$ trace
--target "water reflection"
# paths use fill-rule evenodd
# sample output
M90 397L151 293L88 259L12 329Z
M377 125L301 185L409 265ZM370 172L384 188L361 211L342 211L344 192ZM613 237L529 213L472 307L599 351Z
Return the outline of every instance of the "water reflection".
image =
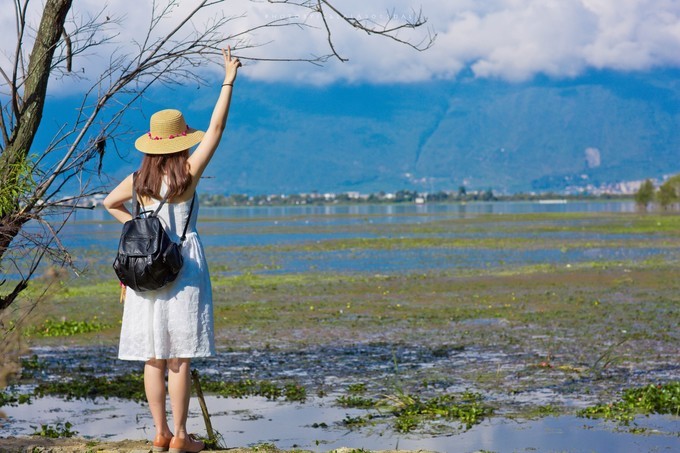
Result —
M468 431L462 431L457 423L451 424L446 435L407 435L396 433L388 426L383 425L357 430L347 430L340 421L347 416L365 415L363 411L334 407L332 398L317 399L305 405L273 402L257 397L241 399L206 397L213 426L225 439L227 446L248 446L268 442L285 449L300 448L315 451L327 451L342 447L376 449L423 449L440 452L470 452L482 449L493 451L579 451L621 452L672 451L677 447L677 417L657 416L640 418L631 426L646 429L646 435L633 434L610 423L567 416L548 417L537 420L515 420L496 418L484 422ZM3 408L9 418L2 422L4 436L30 435L35 425L71 421L81 437L106 440L147 439L153 437L153 422L146 407L140 404L115 399L88 401L65 401L53 398L39 398L31 405ZM191 402L188 427L191 432L205 433L205 427L196 399ZM326 428L313 427L325 424Z

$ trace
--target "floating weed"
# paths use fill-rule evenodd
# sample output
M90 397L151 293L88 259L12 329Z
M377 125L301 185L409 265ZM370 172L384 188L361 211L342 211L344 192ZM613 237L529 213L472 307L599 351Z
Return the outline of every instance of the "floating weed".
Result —
M349 428L356 428L365 426L369 423L372 418L372 414L369 414L365 416L354 416L346 415L344 419L340 422L345 426Z
M275 453L282 451L278 449L275 444L271 443L262 443L252 447L252 452L274 453Z
M348 408L369 409L376 407L377 402L373 399L355 395L350 395L344 396L345 395L336 398L336 403L342 407Z
M284 388L285 400L293 402L291 401L304 402L306 399L307 394L305 387L299 384L295 383L287 383Z
M218 381L207 381L202 384L204 390L224 397L237 398L244 398L250 396L261 396L271 400L275 400L282 397L289 401L294 401L305 402L307 395L306 388L300 384L294 383L288 383L282 386L269 381L257 381L249 379L234 382Z
M563 412L560 407L550 404L545 405L539 405L532 409L525 410L522 415L527 418L531 419L536 418L542 418L544 417L561 415Z
M54 426L47 424L42 424L39 430L37 426L31 426L36 431L31 435L42 437L54 439L59 438L70 438L75 436L78 432L70 429L74 426L69 422L63 423L59 422Z
M43 371L47 369L48 365L46 361L40 360L36 354L34 354L29 358L21 358L21 364L22 370L39 371Z
M421 421L420 415L415 414L405 413L398 416L394 424L394 427L396 431L404 433L410 432L417 428Z
M143 375L138 373L131 373L113 377L98 376L100 377L83 375L78 377L78 379L66 382L56 382L42 383L37 386L35 390L35 396L55 395L61 396L68 400L74 399L104 397L104 398L115 397L137 401L144 401L145 397L143 379Z
M433 357L444 358L449 357L451 354L463 351L465 348L464 346L456 345L444 345L433 348L432 353Z
M31 327L23 331L25 336L54 337L71 336L93 332L97 332L111 328L112 325L100 322L95 318L91 321L69 321L67 320L57 321L50 319L45 320L41 325Z
M31 404L31 394L22 394L9 391L5 390L0 392L0 407L7 406L14 406L22 404Z
M363 394L367 391L367 387L365 383L353 383L355 384L350 384L348 387L348 392L351 394L355 395L359 394Z
M42 374L46 372L49 366L47 362L39 359L37 355L33 354L30 358L21 358L20 363L21 367L21 371L20 380L29 380L34 379L38 377Z
M328 425L324 422L316 422L312 424L311 427L316 429L323 428L328 428Z
M656 385L652 384L639 388L624 390L621 400L607 404L601 404L586 408L578 412L578 416L589 418L601 418L618 421L627 424L637 415L662 414L680 415L680 380L662 385Z
M389 395L384 398L382 403L387 406L396 418L395 429L400 432L410 432L426 421L442 418L448 420L458 420L468 429L482 421L484 417L491 415L494 411L491 407L483 405L481 395L476 393L466 392L460 395L445 394L437 396L427 400L422 400L419 396L410 395L403 392L399 392L393 395Z

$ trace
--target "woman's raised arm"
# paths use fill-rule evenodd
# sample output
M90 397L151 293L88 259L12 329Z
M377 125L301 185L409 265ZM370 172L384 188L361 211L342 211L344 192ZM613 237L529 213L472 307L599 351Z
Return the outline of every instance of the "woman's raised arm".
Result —
M226 51L222 48L225 70L225 75L224 80L219 97L214 108L209 125L202 140L195 150L188 159L191 174L195 181L198 181L206 167L210 161L221 140L225 128L229 110L234 82L241 63L238 58L232 59L230 46Z

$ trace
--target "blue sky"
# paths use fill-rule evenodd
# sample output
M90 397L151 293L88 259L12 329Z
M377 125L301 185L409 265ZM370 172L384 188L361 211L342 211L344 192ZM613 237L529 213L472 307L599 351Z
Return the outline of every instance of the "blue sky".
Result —
M354 31L333 14L328 17L337 50L350 61L343 63L333 60L322 67L300 63L254 62L248 58L298 57L329 52L318 15L306 15L305 9L260 1L234 0L207 12L196 20L196 27L219 12L234 17L224 35L235 34L271 20L305 21L307 28L271 28L248 34L245 40L229 40L246 63L237 84L229 129L239 132L240 143L227 142L222 146L236 148L243 153L253 152L247 145L266 146L270 132L280 126L290 129L300 127L299 135L314 135L314 128L324 128L324 121L359 129L362 119L371 124L372 136L379 140L381 126L387 130L397 124L390 120L413 112L419 117L437 116L446 106L447 97L460 91L495 82L520 89L548 81L577 85L598 76L612 88L639 90L635 78L680 68L680 2L669 0L425 0L418 2L402 0L343 0L337 4L347 13L361 19L384 21L392 11L395 21L411 18L420 8L428 19L426 28L400 36L415 42L434 32L438 35L434 46L423 53L380 37ZM128 0L109 0L104 6L97 0L75 1L69 26L103 9L105 14L122 19L119 25L112 24L106 31L115 40L95 53L75 57L74 68L86 78L52 80L45 118L58 125L78 103L82 91L103 70L112 52L131 51L133 41L143 39L150 15L151 1L141 1L132 12ZM212 86L171 89L159 87L141 105L146 116L161 108L181 105L193 127L205 127L217 92ZM128 157L128 164L110 152L104 168L116 178L139 158L130 147L135 135L146 132L145 119L139 111L129 111L123 120L130 133L118 141L119 150ZM161 28L170 30L197 1L181 1ZM216 87L220 79L220 64L195 69ZM8 39L1 43L0 64L4 69L15 43ZM13 29L13 9L7 8L0 13L0 28ZM29 10L29 21L36 25L42 3L33 1ZM49 122L41 137L43 141L49 134ZM299 118L297 124L286 121L289 116ZM353 152L371 153L370 148ZM244 44L265 44L250 48ZM7 95L0 89L0 99Z
M415 83L437 79L454 80L462 73L468 72L477 78L501 79L513 82L530 80L540 74L561 78L572 78L591 70L641 71L680 66L680 3L673 0L422 0L344 0L335 2L346 14L365 20L384 23L390 13L394 15L393 24L415 18L414 11L421 11L428 22L419 30L401 33L400 38L416 43L433 33L437 35L435 45L426 52L420 53L387 39L358 32L329 12L327 20L332 29L336 49L349 62L341 63L332 59L324 68L311 65L248 61L246 77L260 81L322 85L340 82L377 84L398 82ZM199 28L221 13L233 18L222 31L226 39L270 21L288 19L292 22L304 22L306 27L263 28L228 40L242 58L295 58L328 53L327 37L319 15L302 8L258 0L230 0L208 9L187 26ZM121 22L110 22L103 33L113 39L109 44L74 60L74 71L84 69L88 81L106 64L113 50L120 54L134 49L134 42L144 40L151 13L151 0L140 1L132 11L128 0L80 0L73 5L66 31L99 12ZM177 2L166 20L158 24L158 33L172 29L198 1ZM14 30L14 13L11 7L0 10L0 27L4 30ZM42 7L42 3L32 0L28 12L29 23L36 27ZM0 63L4 67L16 44L7 38L1 45ZM81 80L76 84L55 81L51 88L57 92L85 87ZM216 66L208 71L220 71Z

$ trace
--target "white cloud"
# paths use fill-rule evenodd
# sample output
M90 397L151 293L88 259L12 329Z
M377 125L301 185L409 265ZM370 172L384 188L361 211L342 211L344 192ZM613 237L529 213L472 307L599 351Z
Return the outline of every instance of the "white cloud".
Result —
M337 5L351 15L381 22L391 10L397 17L407 17L421 8L438 35L435 46L423 54L379 36L370 36L354 30L332 14L327 18L333 30L333 40L339 53L351 59L346 64L332 60L322 68L302 63L249 62L243 72L248 78L272 81L293 81L318 84L331 83L337 80L379 82L409 82L440 78L452 78L467 68L480 78L490 77L516 81L529 79L538 73L559 77L574 77L589 68L621 70L646 70L657 67L680 67L680 3L676 0L483 0L370 0L336 0ZM294 58L328 53L327 36L318 15L300 18L310 27L305 29L269 28L261 30L249 37L251 43L269 43L263 47L243 50L243 57ZM231 23L228 32L238 32L269 21L297 15L304 11L290 6L262 1L236 0L225 3L225 14L246 16ZM119 30L118 45L142 39L149 19L150 0L140 1L133 11L128 0L109 0L107 10L113 15L125 15L125 21ZM82 0L73 4L74 12L97 12L101 6L98 0ZM183 0L167 27L174 26L182 14L197 3ZM13 27L12 9L5 8L0 14L0 28ZM31 18L36 23L41 4L34 0ZM4 53L10 52L14 45L11 39L0 44ZM425 35L424 31L401 35L417 40ZM94 64L95 54L87 59L88 69ZM196 23L210 19L211 13L197 19Z

